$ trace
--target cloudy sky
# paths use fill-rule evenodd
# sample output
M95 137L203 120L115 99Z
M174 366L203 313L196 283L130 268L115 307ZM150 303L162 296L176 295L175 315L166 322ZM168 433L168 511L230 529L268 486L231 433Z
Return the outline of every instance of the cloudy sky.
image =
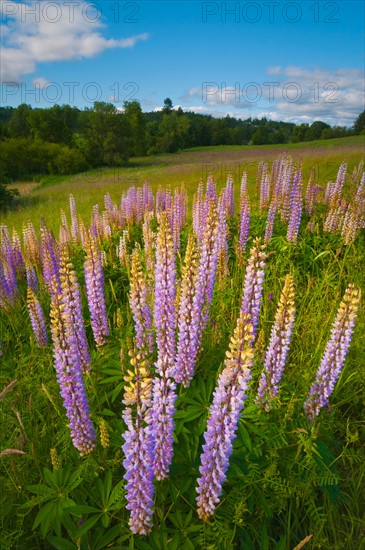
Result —
M82 0L1 1L1 106L15 106L23 102L42 107L66 103L82 108L91 106L95 100L112 102L121 108L125 100L138 100L146 111L162 108L164 98L170 97L175 105L187 110L221 116L228 114L241 118L265 116L272 119L299 122L311 122L318 119L334 124L351 126L355 118L364 108L364 3L360 0L338 0L331 2L320 0L282 1L278 0L230 2L167 1L109 1L89 2Z

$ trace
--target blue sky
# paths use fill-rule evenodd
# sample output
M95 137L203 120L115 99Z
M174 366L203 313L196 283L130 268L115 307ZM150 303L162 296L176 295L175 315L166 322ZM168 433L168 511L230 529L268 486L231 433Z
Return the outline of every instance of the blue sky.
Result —
M309 122L320 119L332 124L351 126L355 118L364 108L364 5L363 1L339 0L330 3L324 0L215 2L181 1L110 1L88 2L83 0L23 1L1 0L1 105L15 106L22 102L41 107L66 103L80 107L91 107L94 100L109 101L122 108L124 100L139 99L144 110L160 109L165 97L170 97L174 105L189 110L221 116L228 114L242 118L253 116L298 122Z

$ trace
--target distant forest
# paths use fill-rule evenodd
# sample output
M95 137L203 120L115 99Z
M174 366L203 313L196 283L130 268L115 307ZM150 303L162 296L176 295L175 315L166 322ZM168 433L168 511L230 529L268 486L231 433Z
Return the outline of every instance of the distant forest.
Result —
M199 146L232 145L255 145L295 143L320 139L329 139L364 132L364 111L357 119L351 129L343 127L332 127L321 121L316 121L311 124L299 124L252 118L241 120L228 116L220 118L174 109L171 100L167 98L161 111L143 113L138 101L126 102L122 113L109 103L95 102L92 108L80 109L66 105L47 108L34 108L24 103L15 108L0 107L0 143L1 151L0 186L11 181L51 174L70 174L102 166L116 166L125 164L132 157L165 153L173 153L179 150Z

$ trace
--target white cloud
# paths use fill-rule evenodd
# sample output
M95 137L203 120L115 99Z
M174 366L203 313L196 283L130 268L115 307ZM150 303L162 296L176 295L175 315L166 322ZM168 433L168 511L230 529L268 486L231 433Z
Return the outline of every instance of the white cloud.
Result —
M144 33L129 37L116 39L103 36L102 31L104 27L100 14L85 10L89 3L81 2L69 3L58 0L49 3L30 0L18 3L10 0L3 0L1 4L1 11L3 22L1 29L2 33L1 52L1 69L0 78L1 82L20 82L23 76L35 72L38 65L44 62L51 62L91 58L109 49L126 48L132 48L137 42L148 40L148 34Z
M37 77L33 79L32 80L32 85L41 89L43 89L45 88L51 84L48 80L43 77Z
M200 112L219 108L225 111L221 116L229 113L229 108L242 110L245 116L252 116L260 118L264 116L273 120L281 120L291 122L312 122L319 119L333 125L344 125L351 126L355 118L365 108L364 85L364 71L352 68L339 68L332 71L320 68L311 69L294 66L283 67L277 66L271 66L266 70L268 77L249 87L247 82L241 82L234 85L228 85L223 88L217 83L204 83L200 86L191 87L180 99L188 104L199 98L205 106L200 108ZM198 108L190 107L190 111Z

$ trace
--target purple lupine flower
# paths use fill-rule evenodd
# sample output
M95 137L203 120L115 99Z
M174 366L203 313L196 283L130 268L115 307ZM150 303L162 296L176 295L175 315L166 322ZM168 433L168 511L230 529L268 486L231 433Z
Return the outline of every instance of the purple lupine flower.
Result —
M127 482L126 487L127 492L126 497L127 502L126 509L130 510L130 516L129 525L131 530L134 534L147 535L151 530L152 526L154 485L153 484L154 475L153 470L153 441L150 426L143 426L143 420L146 422L146 414L144 420L140 411L136 413L137 417L134 422L127 408L123 413L123 418L128 428L123 434L125 442L123 446L123 451L126 457L123 463L126 473L124 476Z
M151 428L151 392L152 382L147 362L141 353L130 352L132 370L128 370L128 374L125 378L126 384L124 390L124 397L123 402L126 406L123 412L123 419L127 426L127 430L123 434L124 441L123 450L125 457L123 464L126 471L124 478L127 482L126 487L127 492L126 499L128 503L126 507L130 512L129 526L134 534L147 535L152 527L153 504L154 487L153 482L154 474L153 469L154 441Z
M234 187L233 180L232 176L228 176L226 184L226 186L224 189L224 198L226 207L227 215L228 216L233 217L234 215ZM241 181L241 185L242 187L242 183Z
M26 278L28 287L34 292L36 292L38 288L38 280L35 268L34 267L30 262L26 261Z
M215 201L211 199L205 226L204 237L199 249L199 260L195 288L194 308L195 326L195 347L197 352L200 346L203 332L209 319L209 310L212 300L217 268L218 254L218 240L217 235L218 227L217 210Z
M24 274L25 266L24 258L23 258L20 238L16 230L14 228L13 230L12 237L12 241L13 259L15 268L18 273Z
M60 282L62 294L62 302L64 305L64 311L68 318L68 323L73 325L74 331L75 343L78 349L81 370L83 374L90 374L91 360L89 355L82 311L82 306L80 290L75 271L69 257L68 251L65 246L61 252L60 267Z
M343 366L351 341L358 309L361 297L361 291L356 289L351 282L346 289L342 302L339 307L336 318L332 326L330 338L328 342L317 373L315 382L312 385L304 406L308 419L313 420L319 413L321 408L328 405L329 398L334 389L335 385Z
M7 226L1 224L0 228L1 240L0 259L2 263L2 287L9 303L13 303L18 293L18 288L16 266L14 258L13 248Z
M292 196L290 208L290 213L288 226L287 233L287 240L290 242L297 242L298 234L301 220L302 210L302 190L301 171L297 171L294 176L292 191Z
M101 255L96 238L89 232L85 241L85 248L86 256L84 264L84 269L87 297L91 318L92 328L95 340L97 346L101 346L106 343L106 338L109 334L109 328L107 318L104 291L104 279Z
M197 265L197 252L194 237L190 234L188 240L184 265L182 270L182 274L179 309L177 327L178 325L178 339L177 352L175 364L174 378L178 383L182 383L187 388L193 376L196 357L196 352L194 344L194 325L196 321L194 317L193 311L195 291L195 281Z
M43 278L50 292L51 290L54 277L59 285L59 247L51 231L46 226L44 222L41 223L41 255L43 270Z
M241 312L248 316L252 325L253 338L256 338L261 303L262 291L264 280L266 263L265 265L266 254L264 251L265 245L262 245L260 239L256 238L250 251L250 255L247 266L244 283L243 297L241 307Z
M132 255L132 262L130 280L130 305L133 315L136 333L136 342L139 350L146 349L149 353L153 353L154 341L152 330L152 316L148 300L148 287L145 274L143 273L142 268L140 248L137 245Z
M239 245L238 249L241 256L245 252L248 239L249 235L250 225L250 202L248 194L241 194L240 217L240 222L239 241Z
M220 281L223 282L228 272L228 236L227 217L227 213L226 194L224 188L221 193L219 198L218 209L218 231L217 235L218 241L218 273Z
M216 185L213 177L210 173L210 175L208 175L207 182L205 198L209 201L210 199L217 200L217 196Z
M6 311L11 311L11 306L14 302L16 297L16 290L11 285L5 273L4 268L4 264L0 257L0 308Z
M87 397L81 370L81 362L75 336L75 331L65 308L65 304L59 291L59 285L54 277L51 283L51 330L54 347L54 366L57 374L57 378L60 388L60 392L69 422L72 443L82 456L90 453L95 446L96 435L92 425Z
M293 161L291 157L287 157L285 161L285 166L283 167L281 189L281 205L280 203L281 211L281 220L284 222L288 222L290 217L291 211L292 192L293 180Z
M263 172L261 180L260 193L260 212L262 212L266 209L269 204L270 198L270 177L266 167L266 169Z
M176 270L172 239L166 213L162 212L160 215L160 222L157 239L155 277L154 314L154 321L156 332L156 338L158 353L156 365L157 373L162 376L170 376L173 369L175 354L175 339L176 317L175 307L176 291Z
M48 342L48 338L46 325L44 316L42 308L37 297L33 291L29 286L27 292L27 305L30 318L34 335L37 342L40 347L47 346Z
M236 436L236 432L251 376L250 368L253 362L252 329L248 316L241 312L232 338L230 342L229 349L226 353L225 367L219 377L217 385L213 395L213 402L210 408L208 424L204 437L205 442L201 458L201 465L199 469L201 476L198 480L197 494L198 514L201 519L206 520L213 514L222 492L222 485L226 478L226 474L229 464L229 459L232 452L232 442Z
M203 184L202 180L200 180L197 191L194 195L193 206L193 228L196 235L199 243L201 242L203 237L205 224L205 202L203 190Z
M256 402L258 403L268 411L273 397L277 396L280 382L284 369L289 348L291 336L295 318L294 291L293 275L287 274L285 281L284 286L276 313L274 326L272 328L269 345L267 349L264 361L264 370L261 375Z
M240 191L240 203L242 206L242 201L245 196L246 196L248 192L247 183L247 171L243 171L241 180Z
M154 458L154 472L157 479L162 479L168 477L168 470L172 457L173 432L174 424L173 417L175 409L174 404L176 399L175 384L170 378L174 374L176 313L175 309L176 287L175 277L176 277L175 259L171 234L166 212L161 212L157 241L156 256L154 310L154 322L156 330L157 352L156 372L159 376L155 378L153 388L153 399L151 412L153 436L155 441Z
M305 207L306 213L310 216L312 215L314 207L316 200L316 198L318 186L314 185L314 169L311 169L310 174L309 180L307 185L305 197Z
M275 218L277 209L277 205L274 197L269 208L267 218L265 230L264 241L266 245L271 239L273 234L273 233Z
M156 240L156 233L152 230L151 225L152 220L154 219L154 215L153 211L146 211L144 217L142 228L145 257L147 276L148 286L152 290L154 283L155 256Z
M176 392L176 385L171 379L164 377L156 377L153 381L153 398L152 402L151 415L154 443L154 474L157 480L161 480L168 477L168 471L172 460L173 452L173 439L175 403L177 397Z

